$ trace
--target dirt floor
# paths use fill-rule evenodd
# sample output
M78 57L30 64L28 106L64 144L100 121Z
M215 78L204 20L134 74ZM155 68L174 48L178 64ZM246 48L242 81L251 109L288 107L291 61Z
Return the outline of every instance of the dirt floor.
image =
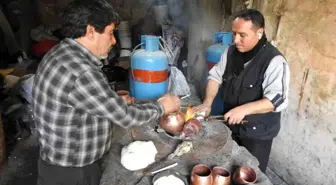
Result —
M5 164L0 177L0 185L32 185L36 184L37 174L38 145L36 137L32 136L27 139L19 141L11 148L9 148L9 153L8 158Z

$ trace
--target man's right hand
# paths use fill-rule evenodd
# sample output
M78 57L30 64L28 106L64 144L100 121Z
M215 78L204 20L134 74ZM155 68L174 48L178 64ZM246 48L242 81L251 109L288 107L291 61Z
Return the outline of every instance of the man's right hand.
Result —
M158 102L163 105L165 112L165 114L167 114L179 111L181 103L181 101L179 97L178 96L174 96L169 94L167 94L158 99Z
M218 92L219 86L219 82L218 82L214 80L209 79L206 89L206 93L205 100L204 98L203 104L193 107L193 109L195 112L202 113L202 115L204 111L204 116L207 117L210 115L211 111L211 107L212 103Z
M205 117L208 117L210 115L211 109L211 105L207 104L208 103L203 103L203 104L196 106L192 108L194 112L195 110L196 114L197 112L199 113L203 113L203 112L205 113Z

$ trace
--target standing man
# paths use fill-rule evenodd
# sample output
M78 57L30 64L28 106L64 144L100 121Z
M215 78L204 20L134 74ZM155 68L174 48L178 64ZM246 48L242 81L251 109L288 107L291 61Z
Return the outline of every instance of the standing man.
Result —
M111 90L101 69L102 65L100 59L106 58L111 48L116 42L114 35L115 26L119 23L119 17L112 7L104 0L75 0L67 8L62 16L62 27L65 39L46 54L39 65L35 78L32 94L32 103L36 126L39 134L40 154L38 165L38 185L98 185L102 174L100 162L104 154L109 152L113 123L126 128L140 125L154 121L164 114L177 111L180 106L180 100L177 96L166 95L162 97L155 103L129 105L119 97Z
M229 126L232 131L232 137L238 144L247 148L258 160L261 171L265 172L270 154L273 138L276 137L280 129L281 111L286 108L288 104L289 70L286 60L278 50L268 42L264 30L264 17L259 11L252 9L246 9L236 14L232 26L232 30L234 37L234 44L224 51L220 61L209 73L208 82L206 90L206 96L202 105L193 108L197 111L205 111L208 116L211 110L211 105L218 91L220 85L222 84L224 88L224 119L228 121ZM242 120L247 120L247 123L242 123Z

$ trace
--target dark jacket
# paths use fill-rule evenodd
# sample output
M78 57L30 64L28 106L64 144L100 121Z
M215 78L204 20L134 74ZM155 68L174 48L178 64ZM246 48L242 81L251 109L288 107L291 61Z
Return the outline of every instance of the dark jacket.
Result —
M223 76L224 98L225 113L231 109L244 104L263 99L263 89L262 84L264 80L264 74L271 61L275 56L282 55L274 46L267 42L245 68L238 74L235 73L235 62L233 62L235 46L231 46L228 51L226 68ZM281 116L280 112L269 112L271 113L249 115L244 118L248 123L230 126L234 135L242 138L265 139L272 139L277 135L280 129L280 120Z

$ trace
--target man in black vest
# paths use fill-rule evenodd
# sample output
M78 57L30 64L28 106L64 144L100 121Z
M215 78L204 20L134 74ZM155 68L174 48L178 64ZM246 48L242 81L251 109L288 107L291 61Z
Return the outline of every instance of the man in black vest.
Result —
M259 161L259 167L261 171L265 172L270 154L273 138L276 137L280 129L280 120L281 116L280 112L288 106L288 99L287 97L289 84L289 68L285 59L279 51L268 42L264 30L264 17L259 11L252 9L246 9L236 14L232 26L232 30L234 38L234 44L225 50L220 61L209 72L208 82L206 90L206 96L202 105L193 108L197 111L205 111L208 116L211 110L211 105L221 84L224 88L224 118L232 131L232 137L238 144L247 148ZM241 122L244 120L248 122Z

